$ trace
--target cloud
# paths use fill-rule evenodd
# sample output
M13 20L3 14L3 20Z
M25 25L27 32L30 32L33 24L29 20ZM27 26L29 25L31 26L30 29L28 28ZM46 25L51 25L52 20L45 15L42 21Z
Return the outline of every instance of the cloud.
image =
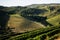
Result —
M49 3L60 3L60 0L0 0L0 5L7 6L24 6L34 4L38 4Z

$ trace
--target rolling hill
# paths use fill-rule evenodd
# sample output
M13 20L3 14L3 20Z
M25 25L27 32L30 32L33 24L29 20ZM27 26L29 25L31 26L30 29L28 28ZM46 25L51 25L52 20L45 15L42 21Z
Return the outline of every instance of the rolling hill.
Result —
M22 6L18 6L14 7L16 6L12 7L8 7L0 6L0 15L3 15L1 16L0 17L1 18L0 21L1 19L0 26L3 28L0 28L0 40L52 40L59 39L60 37L60 4L34 4L32 5L27 6L23 7Z

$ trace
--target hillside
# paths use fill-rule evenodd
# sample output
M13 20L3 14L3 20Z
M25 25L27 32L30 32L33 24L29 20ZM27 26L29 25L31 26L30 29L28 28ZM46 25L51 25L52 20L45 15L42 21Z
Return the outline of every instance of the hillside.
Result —
M10 19L8 23L8 25L11 29L12 27L13 32L21 33L22 32L30 31L36 29L38 29L43 27L45 26L40 23L29 20L23 17L18 14L12 14L14 15L10 15Z
M53 17L49 19L47 19L48 22L54 26L60 26L60 14L58 15Z
M34 5L29 5L24 7L20 6L19 6L8 7L0 6L0 28L1 26L0 31L0 40L52 40L59 39L60 37L60 4L32 4Z

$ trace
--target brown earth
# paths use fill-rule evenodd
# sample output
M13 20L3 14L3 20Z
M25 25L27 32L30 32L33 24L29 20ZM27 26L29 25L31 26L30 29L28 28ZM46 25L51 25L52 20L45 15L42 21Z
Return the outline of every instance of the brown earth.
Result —
M11 31L19 33L22 32L31 31L37 29L44 27L45 26L40 23L31 21L22 17L18 15L14 15L10 16L10 18L8 24L8 26L13 30Z

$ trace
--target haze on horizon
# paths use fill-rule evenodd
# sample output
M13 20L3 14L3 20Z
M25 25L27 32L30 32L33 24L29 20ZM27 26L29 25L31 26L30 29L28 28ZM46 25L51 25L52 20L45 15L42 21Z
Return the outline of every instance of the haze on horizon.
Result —
M12 6L25 6L33 4L43 4L56 3L60 3L60 0L0 0L0 6L9 6L7 7Z

